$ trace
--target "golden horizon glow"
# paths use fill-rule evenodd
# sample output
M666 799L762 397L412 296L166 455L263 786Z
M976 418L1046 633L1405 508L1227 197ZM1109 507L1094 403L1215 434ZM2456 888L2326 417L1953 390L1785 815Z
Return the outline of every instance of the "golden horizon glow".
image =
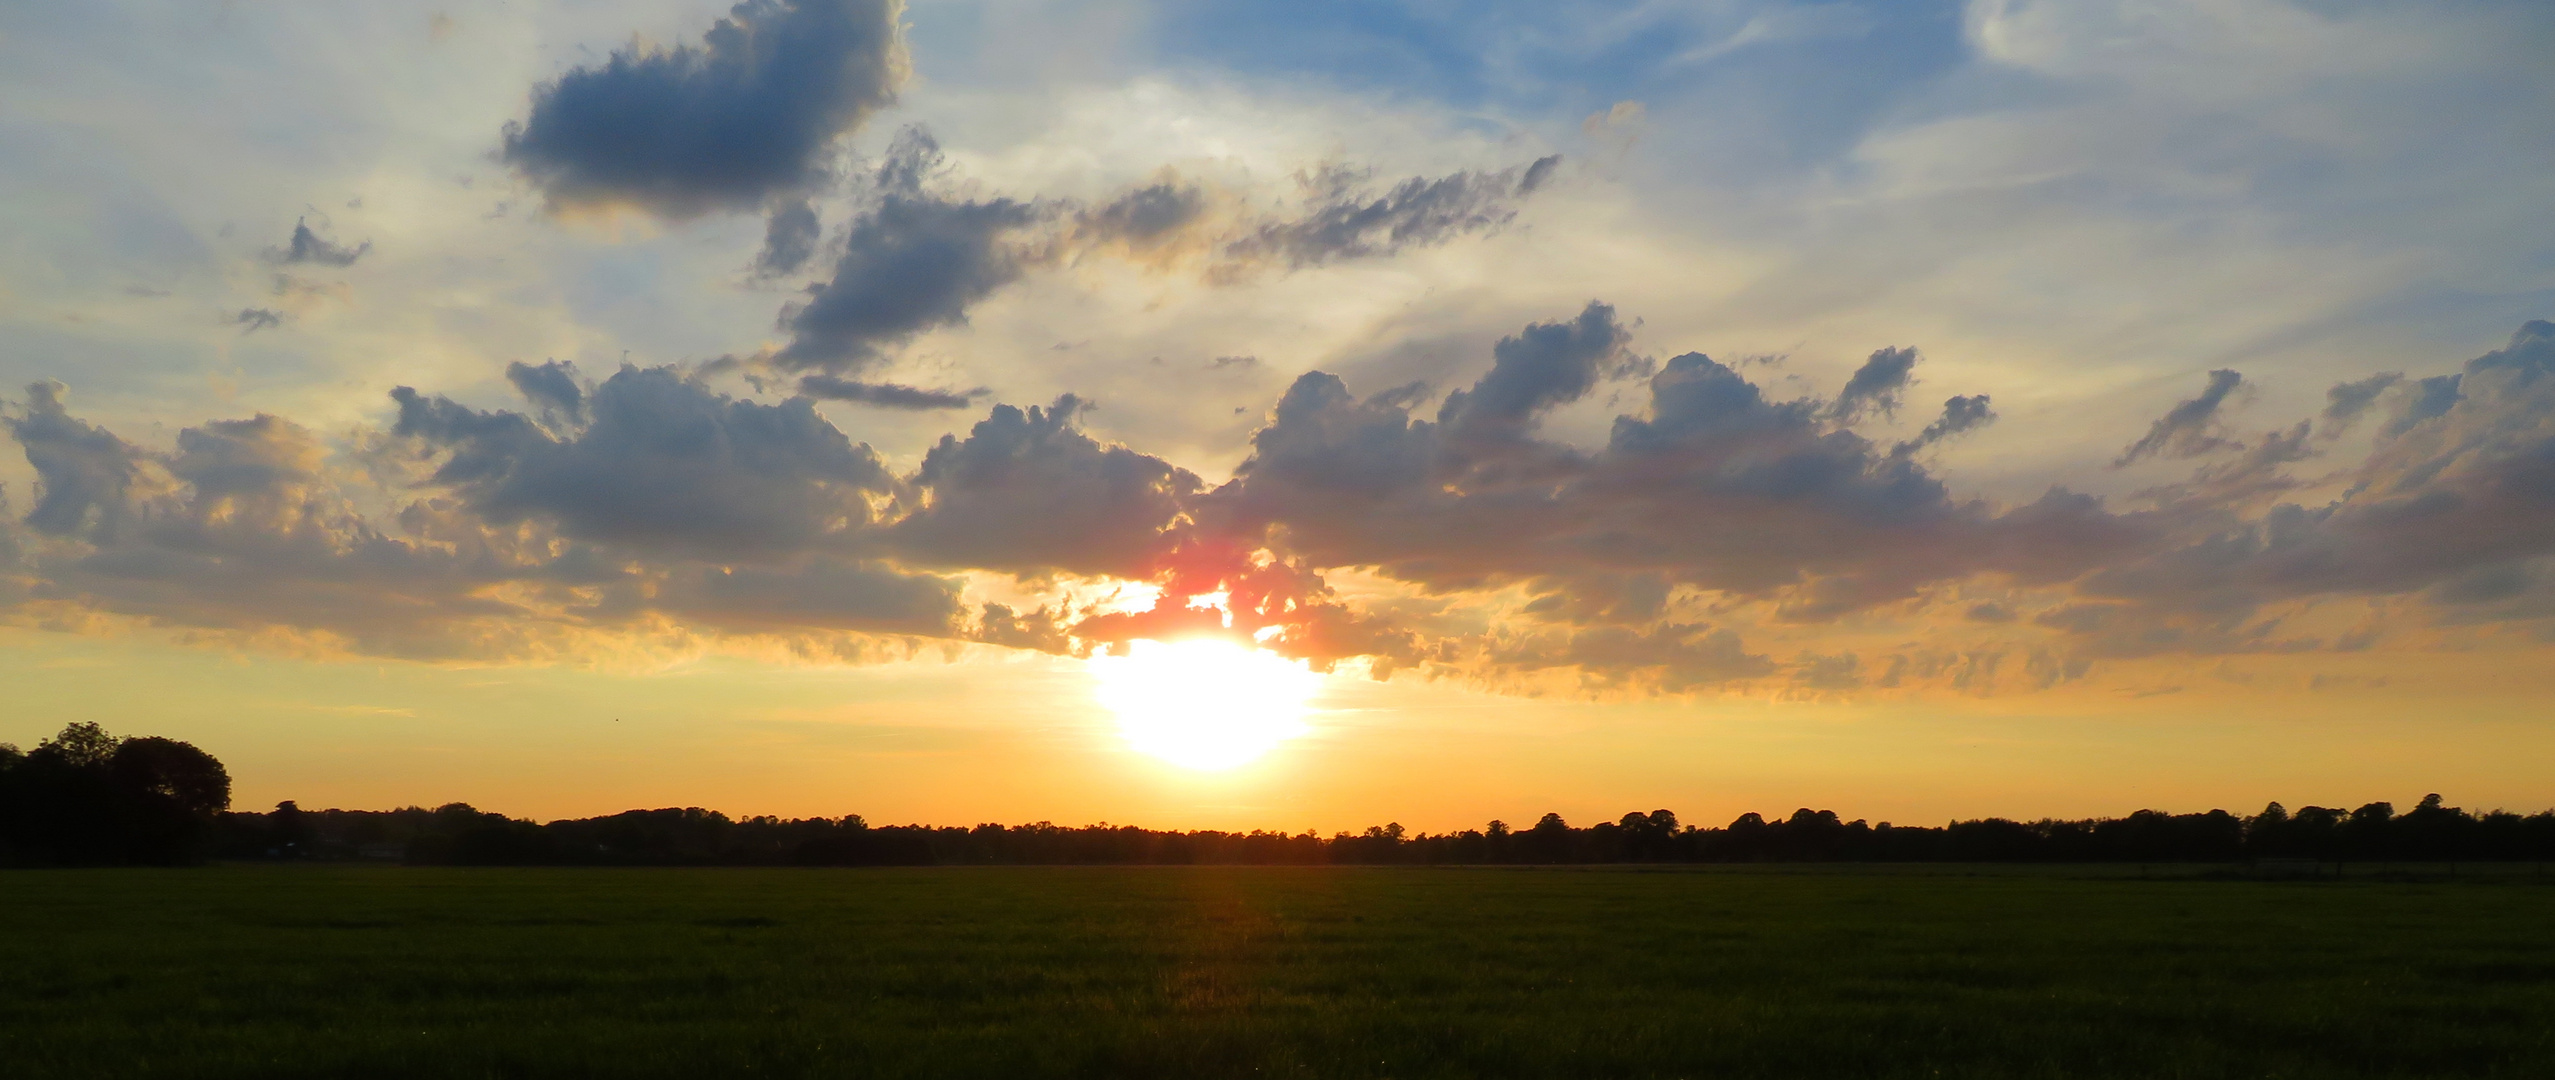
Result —
M1095 698L1118 718L1121 735L1139 752L1197 771L1224 771L1249 763L1284 741L1306 733L1309 701L1322 679L1302 663L1222 639L1200 638L1169 642L1133 641L1124 654L1091 659Z

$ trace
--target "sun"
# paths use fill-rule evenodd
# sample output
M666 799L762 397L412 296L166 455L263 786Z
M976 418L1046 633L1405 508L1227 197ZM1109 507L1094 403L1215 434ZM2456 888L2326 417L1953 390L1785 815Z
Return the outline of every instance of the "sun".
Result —
M1184 767L1205 771L1228 770L1252 761L1282 741L1305 733L1308 702L1322 681L1304 665L1259 649L1220 639L1191 639L1168 642L1135 640L1124 654L1091 659L1097 701L1117 716L1122 734L1136 750Z

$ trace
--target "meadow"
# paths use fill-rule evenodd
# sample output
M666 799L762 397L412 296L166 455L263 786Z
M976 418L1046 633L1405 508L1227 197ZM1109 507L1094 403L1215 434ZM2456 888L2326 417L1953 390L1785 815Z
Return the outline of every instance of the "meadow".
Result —
M2106 869L1922 867L1587 869L1296 868L476 869L310 866L0 872L0 1072L12 1077L1004 1076L1133 1077L2318 1077L2555 1075L2555 887L2527 870L2432 880L2259 881Z

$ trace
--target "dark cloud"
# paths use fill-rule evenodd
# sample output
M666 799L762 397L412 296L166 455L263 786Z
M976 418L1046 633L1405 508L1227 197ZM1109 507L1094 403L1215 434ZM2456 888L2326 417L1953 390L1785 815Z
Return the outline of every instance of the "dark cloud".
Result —
M1300 268L1341 260L1394 254L1407 248L1433 246L1460 235L1494 229L1515 219L1515 202L1540 187L1559 164L1557 155L1494 173L1460 172L1437 178L1413 177L1378 195L1367 189L1372 173L1339 166L1326 167L1305 177L1306 203L1298 217L1266 223L1226 246L1227 255L1248 261L1273 261Z
M2439 589L2441 596L2468 595L2503 568L2555 555L2555 435L2546 422L2555 407L2555 325L2532 321L2505 348L2470 361L2461 374L2418 380L2372 454L2350 475L2345 495L2320 505L2279 504L2252 518L2223 520L2150 554L2104 566L2080 583L2083 595L2114 603L2117 615L2102 629L2106 647L2122 652L2143 641L2267 640L2304 648L2314 642L2273 635L2257 617L2269 604L2318 596L2385 596ZM2265 439L2273 447L2303 440L2303 427Z
M506 378L524 398L542 411L544 422L555 430L582 426L586 419L587 392L573 362L550 360L536 367L518 362L510 362L505 369Z
M1941 415L1924 428L1916 439L1898 444L1892 452L1904 455L1993 423L1997 418L1987 394L1950 397L1945 401Z
M553 206L627 202L668 217L687 217L718 209L751 209L770 197L803 191L824 180L836 141L893 100L908 71L900 34L901 0L749 0L734 7L693 46L617 49L603 66L577 68L534 89L529 119L506 125L502 159L543 190Z
M921 132L910 129L886 157L876 205L851 223L846 249L831 278L782 319L792 340L770 359L784 369L816 369L831 373L857 372L880 361L884 350L928 329L964 323L968 307L1022 274L1022 257L1004 243L1008 235L1042 220L1040 209L1004 198L982 201L946 199L924 191L921 178L939 161L939 147Z
M1580 399L1604 378L1621 372L1630 333L1617 322L1613 307L1592 302L1571 322L1534 324L1494 345L1492 370L1470 389L1454 391L1440 407L1438 419L1448 437L1472 443L1507 442L1521 439L1533 421L1548 409Z
M498 525L539 519L571 539L726 559L770 558L832 544L870 523L867 496L890 492L895 483L876 454L833 427L802 397L769 406L714 393L670 368L624 368L596 388L589 402L591 423L571 436L556 437L519 413L477 411L403 387L392 393L400 408L395 434L414 438L441 456L433 480L458 494L476 516Z
M1831 415L1847 424L1858 420L1868 412L1877 412L1884 416L1894 416L1911 381L1913 369L1919 358L1915 350L1904 348L1884 348L1873 352L1849 380L1830 408Z
M901 384L861 382L820 374L803 377L798 384L798 393L819 399L855 402L886 408L910 410L936 410L968 407L976 398L989 394L991 390L981 387L963 391L924 389Z
M687 387L656 372L626 370L594 394L595 429L581 440L553 441L516 413L470 413L439 399L402 396L413 437L462 446L387 523L369 520L346 495L328 448L308 430L273 416L211 422L179 431L174 452L148 452L65 413L59 384L40 384L10 429L36 465L43 489L25 535L0 527L16 562L6 602L44 601L198 630L264 635L260 640L401 656L521 657L572 647L579 633L659 635L684 629L756 635L899 634L957 637L968 631L955 582L828 550L781 551L807 532L794 513L873 479L840 441L811 434L804 409L681 399ZM634 496L601 460L618 454L655 489ZM824 526L858 528L861 499L854 497ZM607 538L602 548L564 535L569 530ZM591 504L618 500L637 504L599 511ZM706 526L667 525L688 516Z
M2153 423L2148 433L2126 448L2113 464L2122 468L2150 455L2185 459L2227 447L2232 443L2215 434L2219 409L2244 380L2236 371L2220 369L2210 372L2208 385L2200 395L2180 403Z
M1171 179L1140 187L1107 204L1079 215L1079 224L1088 235L1097 240L1118 242L1138 253L1151 251L1174 243L1204 218L1208 204L1207 192L1200 186Z
M1408 388L1358 398L1337 375L1306 373L1280 397L1232 480L1210 491L1188 470L1082 430L1077 397L1034 408L996 407L901 478L799 396L773 406L723 395L673 369L625 368L593 387L564 362L506 367L531 409L482 411L403 388L393 431L353 441L400 505L377 520L359 511L327 443L275 416L184 428L169 451L146 450L69 414L59 384L39 383L6 419L39 477L33 510L0 529L0 606L41 602L206 628L299 634L341 647L404 655L527 655L579 633L757 635L830 656L843 635L905 635L1063 651L1182 633L1252 641L1323 667L1361 656L1374 667L1612 690L1681 692L1737 683L1822 692L1933 683L1970 692L2060 685L2110 656L2367 648L2383 623L2555 621L2555 324L2534 323L2457 373L2353 390L2349 409L2250 434L2229 427L2222 405L2242 384L2229 372L2150 430L2140 459L2200 455L2187 480L2143 493L2134 512L2060 489L2016 506L1958 497L1914 449L1992 420L1986 395L1955 396L1915 440L1876 444L1848 423L1913 375L1893 357L1854 410L1831 398L1784 398L1701 352L1644 362L1615 310L1593 303L1570 318L1528 325L1491 348L1487 370L1424 416ZM1152 611L1102 611L1069 597L1029 611L966 597L965 571L1076 591L1083 576L1152 582L1163 599ZM1599 445L1571 445L1541 430L1546 417L1627 376L1645 379ZM1893 633L1954 635L1874 652L1767 647L1799 633L1776 625L1845 619ZM2332 449L2313 430L2392 403L2365 461L2301 480L2287 470ZM2309 629L2306 608L2356 596L2381 613ZM1369 582L1343 596L1326 576Z
M469 553L393 538L370 527L317 475L325 450L307 430L269 415L181 430L174 454L148 452L63 413L56 386L12 429L44 482L44 497L27 522L48 540L28 547L23 569L33 588L22 597L196 628L246 631L273 628L336 639L384 653L448 655L457 650L449 625L457 620L524 614L521 609L476 595L501 579L485 546Z
M2365 379L2337 384L2327 391L2327 405L2321 417L2335 431L2348 426L2377 401L2384 392L2402 382L2403 376L2398 373L2383 373Z
M60 382L45 380L30 385L24 414L6 421L39 479L38 499L24 522L41 532L63 536L94 525L102 534L113 535L122 521L139 474L142 452L114 435L70 416L65 405L69 389Z
M282 324L283 318L281 313L269 309L255 308L248 308L240 311L231 320L234 325L242 326L244 335L263 329L275 328Z
M921 506L888 531L893 548L907 561L925 565L982 568L1029 575L1057 570L1093 575L1141 576L1200 483L1197 477L1158 458L1095 440L1073 424L1084 403L1068 394L1044 409L998 405L962 439L946 435L927 454L912 482L928 494Z
M2447 414L2462 399L2461 386L2464 376L2459 373L2418 379L2409 384L2385 430L2388 436L2398 436L2425 422Z
M342 268L351 266L371 249L371 241L365 241L351 248L341 246L321 237L303 221L298 220L286 248L269 250L268 257L275 262L287 264L313 264Z
M1618 418L1605 448L1589 453L1537 437L1535 422L1632 364L1614 311L1595 303L1571 321L1534 325L1494 347L1492 368L1472 386L1449 395L1433 423L1413 418L1398 395L1357 400L1336 376L1310 372L1286 391L1233 482L1197 500L1197 528L1244 548L1261 541L1305 569L1366 566L1440 594L1522 583L1537 597L1521 614L1568 623L1620 626L1529 635L1491 655L1498 669L1606 665L1660 686L1760 675L1769 669L1736 644L1735 630L1670 619L1676 589L1766 600L1783 619L1825 619L1915 595L1925 584L1992 572L2023 581L2061 583L2140 542L2140 524L2103 511L2095 499L2059 492L2010 511L1958 500L1906 454L1886 451L1837 424L1832 401L1773 401L1741 374L1697 352L1673 358L1650 377L1648 409ZM1983 396L1948 406L1945 433L1985 422Z
M806 199L797 199L776 207L768 219L764 244L754 263L755 273L767 277L796 273L814 254L821 236L821 224L817 211Z
M1223 280L1245 265L1273 261L1295 268L1430 245L1507 221L1526 190L1518 169L1408 180L1377 199L1356 194L1365 174L1336 169L1322 172L1306 216L1236 226L1232 213L1211 213L1218 199L1205 185L1169 174L1093 208L1062 200L956 196L947 192L945 156L927 131L913 126L900 132L864 183L865 206L850 222L830 277L782 312L778 324L790 339L776 350L723 363L845 377L879 365L892 350L925 331L965 324L971 307L1034 269L1103 253L1164 269L1196 260L1209 280ZM794 264L801 246L813 247L814 213L798 217L794 206L776 214L768 228L762 272Z

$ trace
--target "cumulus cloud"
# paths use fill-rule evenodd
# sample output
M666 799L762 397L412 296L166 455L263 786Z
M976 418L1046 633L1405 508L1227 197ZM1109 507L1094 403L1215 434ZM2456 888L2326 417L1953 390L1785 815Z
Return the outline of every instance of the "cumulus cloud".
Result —
M1593 302L1573 321L1532 325L1498 342L1493 351L1494 366L1472 388L1451 393L1439 409L1439 422L1449 437L1477 445L1516 442L1545 410L1580 399L1606 377L1620 373L1631 334L1618 322L1613 307Z
M913 480L929 497L888 532L899 557L921 565L979 568L1031 575L1056 570L1088 575L1140 576L1163 543L1165 531L1184 513L1184 500L1202 487L1196 476L1161 459L1097 441L1073 423L1085 403L1068 394L1044 408L998 405L962 439L946 435L927 453Z
M24 523L46 534L64 535L92 526L110 537L115 534L138 481L142 452L111 433L70 416L67 409L68 387L57 381L48 380L30 384L24 414L6 421L40 480L39 496Z
M14 547L25 587L2 599L140 618L177 627L388 655L516 658L573 648L577 635L840 634L960 636L968 631L956 581L887 564L828 541L860 526L862 500L834 496L887 480L840 437L811 429L804 405L764 406L714 399L660 373L629 368L595 390L592 426L583 438L553 439L517 413L464 411L443 400L402 394L404 438L438 448L439 464L384 521L366 516L350 493L364 472L331 467L333 450L307 429L269 414L181 429L172 452L147 451L68 414L59 384L40 384L9 428L36 466L42 493ZM818 505L839 507L829 519L811 522ZM620 477L606 459L628 457Z
M582 426L586 420L586 391L573 362L551 360L537 366L511 361L505 369L506 378L524 398L542 411L544 422L555 430Z
M1904 453L1882 449L1841 426L1832 401L1774 401L1733 369L1693 352L1655 368L1628 351L1629 333L1610 306L1592 303L1574 319L1531 325L1494 345L1490 370L1446 399L1431 422L1411 416L1412 395L1394 391L1358 399L1336 375L1308 372L1283 395L1232 482L1196 498L1180 544L1154 564L1165 598L1217 595L1227 599L1213 612L1167 602L1155 611L1085 619L1074 631L1090 641L1180 632L1260 636L1278 648L1350 622L1386 663L1437 662L1493 679L1575 668L1591 686L1679 689L1770 676L1780 665L1745 647L1739 627L1696 621L1678 598L1707 594L1761 601L1775 618L1820 621L1913 595L1926 584L1990 572L2042 583L2064 582L2139 539L2139 526L2064 491L2007 511L1957 499ZM1366 567L1438 596L1485 596L1516 585L1535 598L1508 611L1522 625L1452 635L1389 610L1360 611L1331 597L1323 570ZM1606 447L1591 453L1542 438L1536 426L1549 411L1582 399L1606 380L1647 374L1650 403L1644 413L1619 417ZM1938 438L1990 418L1983 395L1949 404Z
M2080 680L2108 657L2365 648L2393 621L2555 621L2555 325L2537 322L2454 374L2359 386L2329 398L2326 415L2247 435L2217 415L2242 378L2228 371L2148 431L2149 455L2170 458L2207 439L2190 477L2122 510L2062 489L2014 506L1961 497L1911 449L1991 421L1987 395L1955 395L1917 438L1887 446L1852 431L1849 420L1912 380L1913 351L1883 349L1853 410L1834 397L1783 398L1699 351L1651 365L1614 309L1595 302L1568 318L1528 324L1491 347L1486 370L1423 417L1406 387L1359 397L1335 374L1307 372L1284 392L1231 481L1210 489L1190 470L1083 430L1079 397L1027 408L999 404L900 476L798 396L773 405L731 397L676 369L627 367L594 384L563 362L506 366L525 408L481 410L402 387L392 429L356 439L362 469L306 429L269 415L183 428L170 451L147 450L70 414L61 385L40 382L5 420L40 481L31 511L0 530L0 609L53 604L215 629L270 627L396 655L521 655L548 635L914 635L1064 652L1170 635L1219 635L1311 661L1618 692L1684 692L1737 684L1820 694L1860 687L2033 688ZM2367 458L2329 478L2292 479L2285 468L2330 450L2312 431L2394 402ZM1553 412L1634 378L1637 399L1594 447L1561 442L1541 428ZM1091 581L1146 581L1162 598L1150 611L1091 606L1070 595ZM2387 602L2389 614L2319 625L2298 615L2337 597ZM1887 628L1905 644L1843 650L1825 639L1838 625ZM970 575L1005 575L1036 607L970 598ZM385 477L392 514L366 516L349 484Z
M2311 648L2318 640L2284 633L2261 616L2271 604L2320 596L2388 596L2437 589L2447 596L2489 580L2513 581L2509 570L2555 554L2555 324L2530 322L2505 347L2470 361L2459 374L2419 380L2372 454L2353 471L2344 495L2319 505L2281 503L2252 518L2222 520L2141 556L2099 568L2080 583L2081 594L2108 604L2103 620L2063 626L2116 652L2253 639ZM2302 439L2302 428L2265 441ZM2445 394L2424 389L2424 384L2453 387Z
M2414 380L2407 388L2408 392L2400 396L2397 407L2385 428L2387 436L2398 436L2427 421L2445 415L2462 400L2463 374L2450 374Z
M2327 406L2322 413L2322 419L2334 429L2347 427L2376 403L2384 392L2402 382L2403 376L2397 373L2383 373L2365 379L2337 384L2327 391Z
M1471 589L1511 581L1545 581L1547 592L1628 574L1652 574L1672 585L1782 601L1790 618L1822 618L1907 596L1923 584L1993 569L2033 580L2065 579L2132 538L2133 529L2084 498L2061 493L2005 512L1958 498L1906 455L1890 453L1832 422L1828 402L1772 400L1738 372L1697 352L1675 357L1649 378L1649 408L1617 418L1606 447L1589 454L1537 438L1531 427L1540 414L1587 394L1626 338L1611 309L1595 304L1573 321L1532 326L1496 346L1492 368L1473 387L1450 394L1432 425L1389 402L1355 399L1334 375L1308 373L1288 391L1233 482L1203 502L1236 528L1269 528L1279 544L1317 566L1367 566L1432 589Z
M415 440L438 458L432 480L454 492L475 515L496 525L541 520L571 539L726 559L770 558L826 546L871 523L869 496L891 493L895 481L874 451L831 426L804 397L769 405L719 395L671 368L625 367L596 387L589 403L591 422L572 435L553 435L518 412L479 411L402 386L392 393L400 409L394 433Z
M782 318L791 340L770 359L780 367L838 374L859 371L879 363L886 349L931 328L963 323L970 306L1022 274L1023 256L1005 243L1012 234L1042 220L1040 209L1005 197L981 201L949 198L927 191L923 181L942 159L938 145L918 129L908 129L891 149L878 172L878 203L851 223L844 252L828 280Z
M601 66L579 67L534 89L530 117L503 130L502 159L543 191L553 207L624 203L678 219L721 209L750 209L775 196L802 192L824 181L837 142L894 99L909 70L900 30L901 0L748 0L735 6L695 44L658 49L635 45L617 51Z

